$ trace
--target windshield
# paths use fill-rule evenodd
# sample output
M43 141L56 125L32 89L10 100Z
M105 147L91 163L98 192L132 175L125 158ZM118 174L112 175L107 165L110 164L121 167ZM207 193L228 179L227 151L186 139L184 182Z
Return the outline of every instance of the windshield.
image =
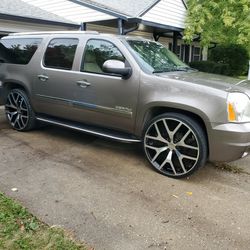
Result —
M161 44L160 43L146 40L136 40L130 39L132 40L127 40L128 43L137 58L139 63L143 68L152 73L157 73L175 71L185 71L191 68L184 63L173 53Z

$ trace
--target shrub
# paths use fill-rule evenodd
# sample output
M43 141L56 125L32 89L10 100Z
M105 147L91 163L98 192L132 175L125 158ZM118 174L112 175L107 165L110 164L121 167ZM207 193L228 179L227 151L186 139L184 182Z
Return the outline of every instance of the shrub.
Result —
M228 74L234 76L243 75L247 73L248 69L248 63L249 57L247 49L240 45L235 45L231 44L233 45L221 45L209 51L209 60L219 64L229 65L229 70Z
M228 75L230 75L230 68L228 64L218 63L211 61L198 61L196 62L191 62L190 65L191 67L196 69L200 71L217 74Z

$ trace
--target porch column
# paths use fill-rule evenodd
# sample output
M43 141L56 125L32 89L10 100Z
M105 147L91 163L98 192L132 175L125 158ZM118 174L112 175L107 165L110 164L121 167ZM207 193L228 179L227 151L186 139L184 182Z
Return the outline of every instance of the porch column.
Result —
M174 31L173 34L173 48L172 49L175 54L177 53L177 48L178 36L178 32Z
M118 35L124 35L124 31L123 20L119 18L118 21Z
M87 24L85 23L81 23L80 30L82 31L86 31L87 29Z

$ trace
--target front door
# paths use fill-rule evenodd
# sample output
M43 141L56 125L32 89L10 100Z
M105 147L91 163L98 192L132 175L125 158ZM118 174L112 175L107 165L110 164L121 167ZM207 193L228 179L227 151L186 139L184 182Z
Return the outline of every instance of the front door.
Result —
M135 121L139 87L139 72L134 70L132 76L128 79L124 79L120 76L105 73L102 69L103 63L108 60L119 60L123 62L127 65L131 66L126 58L119 48L112 42L108 40L98 39L91 39L87 41L83 55L80 71L76 78L77 88L78 88L76 101L75 105L78 106L82 121L93 124L130 132L133 131Z

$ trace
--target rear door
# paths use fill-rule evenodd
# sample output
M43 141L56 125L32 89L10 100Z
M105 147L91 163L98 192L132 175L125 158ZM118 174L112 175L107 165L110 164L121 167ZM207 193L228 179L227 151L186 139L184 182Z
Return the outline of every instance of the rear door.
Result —
M77 113L77 109L72 105L72 101L77 97L77 90L75 87L75 74L73 69L74 65L74 59L77 51L77 47L79 43L79 39L76 37L57 37L50 40L44 51L41 61L41 65L39 69L36 73L35 83L33 89L35 95L37 112L58 117L70 119L74 119Z

